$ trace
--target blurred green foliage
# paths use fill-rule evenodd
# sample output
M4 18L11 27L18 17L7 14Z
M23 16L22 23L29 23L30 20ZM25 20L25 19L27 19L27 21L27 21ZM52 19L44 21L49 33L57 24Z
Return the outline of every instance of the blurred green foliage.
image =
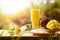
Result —
M60 0L55 0L55 2L54 3L50 3L46 6L47 8L44 14L45 14L46 17L51 17L49 18L60 20Z

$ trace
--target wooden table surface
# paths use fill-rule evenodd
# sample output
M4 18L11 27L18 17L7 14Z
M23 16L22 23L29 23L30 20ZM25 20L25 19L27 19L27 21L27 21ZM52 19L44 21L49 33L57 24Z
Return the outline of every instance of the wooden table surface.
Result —
M31 36L22 36L24 37L20 37L22 38L18 40L42 40L40 39L48 40L50 38L48 37L43 37L39 36L41 37ZM4 37L6 36L2 37L1 36L0 40L12 40L11 37ZM57 40L57 37L52 37L53 40ZM16 39L18 37L13 37Z

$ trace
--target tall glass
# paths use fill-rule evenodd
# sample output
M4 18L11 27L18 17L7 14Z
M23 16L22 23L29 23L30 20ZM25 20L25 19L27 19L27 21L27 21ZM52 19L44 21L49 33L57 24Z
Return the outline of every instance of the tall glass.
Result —
M32 4L31 11L31 19L32 27L33 29L37 29L39 25L40 18L44 17L40 15L43 15L44 12L46 8L45 8L47 1L45 0L32 0Z
M40 16L40 10L38 9L32 9L31 12L31 19L32 27L33 29L37 29L39 24Z
M32 0L31 12L31 17L30 15L32 25L32 29L37 29L39 25L40 15L40 8L39 7L41 0Z

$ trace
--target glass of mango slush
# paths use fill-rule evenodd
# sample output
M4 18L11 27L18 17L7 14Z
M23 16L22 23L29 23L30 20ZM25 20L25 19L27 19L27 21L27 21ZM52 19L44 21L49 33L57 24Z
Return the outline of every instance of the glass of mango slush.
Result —
M32 29L37 29L39 25L40 15L40 9L32 9L31 12L31 17Z
M38 29L39 25L39 23L41 15L40 6L40 2L41 4L42 0L32 0L31 5L31 15L30 16L32 25L32 29Z

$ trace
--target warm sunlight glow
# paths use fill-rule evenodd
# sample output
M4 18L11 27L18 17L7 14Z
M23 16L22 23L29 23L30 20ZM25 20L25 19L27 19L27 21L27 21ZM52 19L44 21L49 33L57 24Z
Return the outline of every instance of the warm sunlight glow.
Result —
M41 3L41 0L36 1L38 0L1 0L0 4L2 5L0 6L1 8L2 13L6 15L10 15L18 13L21 9L22 10L28 6L29 8L30 6L31 1L34 1L37 5L40 1ZM46 2L46 0L43 1Z
M28 6L30 6L30 3L29 2L31 1L27 0L1 0L2 8L2 13L6 15L11 15L16 13Z

